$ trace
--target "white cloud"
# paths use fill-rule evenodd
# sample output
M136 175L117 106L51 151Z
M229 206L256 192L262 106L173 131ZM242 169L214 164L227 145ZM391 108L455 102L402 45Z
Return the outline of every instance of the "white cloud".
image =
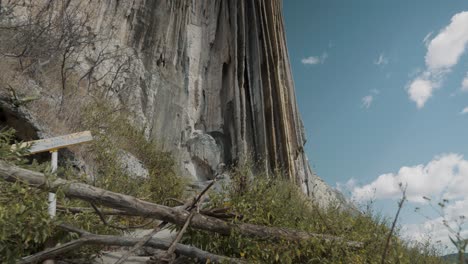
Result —
M468 107L466 107L459 113L462 114L468 114Z
M468 43L468 10L454 15L451 20L450 24L439 32L434 38L429 41L431 35L429 34L424 38L424 42L426 42L427 50L425 58L426 68L427 70L414 79L409 86L408 92L410 99L416 102L418 108L422 108L431 96L434 89L439 87L445 74L450 72L451 68L458 63L459 59L464 52Z
M387 59L383 53L381 53L378 58L374 61L374 64L379 65L385 65L389 63L388 57Z
M464 52L468 41L468 10L454 15L451 20L451 23L445 28L435 37L430 42L427 49L428 49L426 56L426 64L430 70L437 70L454 66L458 61L460 57Z
M430 32L424 37L423 42L427 48L428 44L429 46L430 40L431 35L432 37L433 32Z
M362 107L364 107L368 109L371 105L374 99L375 98L371 95L366 95L368 96L365 96L361 99L362 103Z
M461 198L468 199L468 192L465 191L468 189L468 161L458 154L446 154L436 157L425 165L421 164L409 167L405 166L400 168L397 173L389 173L378 176L376 180L363 186L356 186L352 191L352 198L358 201L363 201L372 198L380 199L397 198L401 195L399 184L407 185L407 192L408 200L414 202L424 202L423 196L453 199L457 199Z
M323 64L328 57L328 54L326 53L324 53L320 56L312 56L305 58L304 58L301 60L302 64L309 65Z
M428 99L432 96L432 92L436 87L433 82L430 81L426 79L421 78L417 78L410 84L408 88L408 92L410 99L416 102L418 108L422 108L425 104Z
M375 98L380 92L378 89L371 89L370 92L370 94L365 96L361 99L361 107L368 109L372 104Z
M356 187L357 183L355 179L353 178L352 178L345 183L344 184L339 182L336 183L336 189L341 192L344 193L350 191L351 191Z
M467 73L462 82L461 89L464 92L468 92L468 73Z
M377 89L372 89L369 91L373 94L377 95L381 92Z
M321 61L319 57L309 56L311 57L304 58L300 61L304 64L310 64L314 65L315 64L319 64Z
M450 153L437 156L427 163L410 166L403 166L396 172L379 175L376 179L368 184L362 185L357 184L353 178L345 184L341 184L341 188L347 187L351 191L352 199L360 204L371 199L399 199L402 195L399 183L407 186L406 193L409 203L405 207L417 206L424 209L421 214L426 217L422 222L403 225L402 233L404 237L422 242L426 242L429 236L432 242L440 241L442 246L448 246L448 250L454 250L448 238L451 234L447 228L443 223L443 219L454 230L457 226L457 220L460 224L460 216L468 216L468 171L468 159L464 159L462 155ZM461 235L468 238L468 224L467 222ZM443 201L446 198L443 208L439 207L438 203ZM422 197L431 197L430 207L428 201Z
M464 199L455 201L444 206L444 208L438 208L442 214L432 219L430 218L418 224L407 224L402 226L402 233L404 237L414 241L426 242L429 239L432 243L439 242L441 246L446 246L447 248L442 251L443 254L452 253L456 250L452 243L451 243L448 236L455 237L454 233L450 231L448 227L444 225L444 221L453 230L457 230L459 225L463 228L460 234L461 237L468 237L468 230L466 221L465 221L459 217L468 217L468 199ZM433 203L433 206L439 206Z
M413 68L409 74L408 75L409 78L414 78L420 74L422 73L422 69L418 67L417 68Z

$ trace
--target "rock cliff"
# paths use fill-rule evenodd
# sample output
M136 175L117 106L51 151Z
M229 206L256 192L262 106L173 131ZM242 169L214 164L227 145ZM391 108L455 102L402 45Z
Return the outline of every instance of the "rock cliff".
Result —
M46 13L50 16L63 16L61 23L72 23L70 27L81 35L69 45L79 42L83 49L71 49L77 53L73 62L73 67L62 67L62 82L55 91L36 79L15 78L18 83L27 83L29 91L42 95L40 100L28 106L33 116L39 106L82 104L91 93L92 87L106 90L98 95L111 102L130 108L135 125L143 128L147 137L161 142L164 149L172 151L178 162L181 174L203 181L212 178L218 164L234 165L245 162L247 157L257 160L261 169L269 171L280 169L309 196L314 197L323 204L337 199L338 195L311 171L303 146L306 141L302 123L297 105L286 43L281 0L109 0L67 1L4 1L2 9L5 17L10 3L15 2L16 18L8 20L4 18L2 23L20 20L28 21ZM71 92L64 86L67 69L76 74L77 89ZM38 58L34 66L35 71L44 72L52 63L47 56ZM3 54L8 54L9 45L0 44ZM2 77L3 84L12 79L11 75ZM77 22L69 21L74 14Z

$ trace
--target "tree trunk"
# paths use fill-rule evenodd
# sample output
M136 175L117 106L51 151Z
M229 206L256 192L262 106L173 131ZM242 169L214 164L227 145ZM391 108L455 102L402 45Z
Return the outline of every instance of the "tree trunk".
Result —
M0 161L0 177L7 181L12 182L21 181L32 186L49 191L55 191L60 188L65 195L70 198L75 198L94 203L98 203L111 208L126 211L135 215L162 220L182 226L186 221L190 214L188 211L169 207L148 202L131 196L113 192L82 183L75 182L64 180L59 178L49 182L44 175L44 174L20 168L9 164L4 161ZM214 232L225 235L235 232L248 236L271 240L276 240L301 241L313 239L320 239L329 242L340 243L344 243L349 246L359 248L363 246L361 242L346 241L339 237L328 235L311 233L285 228L269 227L243 223L231 223L212 217L203 215L199 213L195 213L191 222L192 228Z

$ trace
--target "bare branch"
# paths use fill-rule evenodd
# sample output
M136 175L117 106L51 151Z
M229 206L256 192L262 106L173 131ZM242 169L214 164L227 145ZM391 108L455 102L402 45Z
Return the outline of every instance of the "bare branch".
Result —
M36 263L46 259L50 259L59 256L85 245L93 245L116 246L126 247L135 245L141 240L138 238L124 237L108 235L97 235L85 232L71 226L66 226L65 230L80 233L82 233L81 238L72 241L38 253L22 258L19 263ZM176 253L185 256L198 259L205 262L209 261L216 263L246 263L241 260L213 254L194 247L181 244L176 244L175 249ZM155 248L165 250L170 247L170 242L160 239L152 238L143 245Z
M144 224L137 226L131 226L125 227L113 225L108 222L103 214L97 207L94 203L90 203L92 207L103 223L105 225L109 227L121 230L124 230L133 229L145 227L153 223L154 221L154 219Z
M20 262L18 263L37 263L40 261L53 258L54 257L59 256L78 248L82 246L86 243L89 242L87 238L86 237L82 237L82 238L75 240L69 242L61 245L55 246L57 247L47 249L38 253L22 258Z
M131 249L122 256L115 264L120 264L124 262L129 256L144 244L161 229L165 227L168 222L164 221L156 228L149 234L143 237L139 243L138 243ZM171 262L169 261L173 257L174 249L175 245L179 242L183 234L188 226L190 222L193 217L193 211L187 219L182 229L181 229L166 253L163 257L163 261ZM206 192L214 183L213 181L196 197L195 197L191 203L183 206L181 207L190 211L196 206L198 202L201 198Z
M179 242L182 238L182 237L189 225L191 220L192 220L194 214L192 211L189 217L188 217L186 222L182 228L178 233L176 237L170 246L165 254L168 259L172 259L176 247Z
M74 182L61 179L57 179L51 182L47 182L46 177L41 173L24 169L11 165L4 161L0 161L0 177L7 181L14 182L21 181L27 184L50 191L56 191L60 188L66 196L104 205L115 209L122 210L141 216L150 218L154 218L179 225L184 225L190 213L186 211L152 203L127 195L113 192L82 183ZM203 215L198 213L194 213L191 226L196 229L204 230L219 233L225 235L229 235L233 232L238 232L241 234L262 239L277 240L300 241L315 239L319 239L327 242L342 243L350 247L357 248L363 247L361 242L347 241L340 237L328 235L311 233L285 228L268 227L244 223L229 223L216 218Z
M398 203L398 209L393 222L385 244L384 251L382 255L381 264L384 264L388 251L395 227L398 220L399 215L404 203L406 200L406 190L407 186L403 187L402 188L402 184L400 182L400 186L402 193L402 197L400 201Z
M160 231L160 227L158 225L157 227L153 229L150 233L144 236L129 250L123 255L119 259L115 264L120 264L125 262L128 258L129 257L140 248L146 244L156 233Z
M59 211L75 214L80 213L96 213L96 212L93 208L83 207L66 207L59 205L58 204L57 209ZM131 214L127 212L119 210L108 209L100 210L100 212L104 215L109 215L128 216L136 216L133 214Z

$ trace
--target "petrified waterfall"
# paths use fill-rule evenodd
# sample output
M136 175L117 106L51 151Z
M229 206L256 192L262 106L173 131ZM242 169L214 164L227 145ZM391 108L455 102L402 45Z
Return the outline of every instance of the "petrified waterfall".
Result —
M257 160L262 168L268 171L280 169L308 195L315 197L324 205L338 195L311 171L303 146L306 141L300 116L297 106L286 41L281 0L86 0L86 8L90 21L87 25L91 35L107 36L108 41L96 43L92 50L97 52L104 47L125 50L132 58L132 69L116 83L126 88L125 92L110 94L110 99L130 107L134 116L135 124L145 129L146 137L156 139L175 155L181 174L201 180L212 178L218 165L224 162L227 166L244 162L247 156ZM87 53L79 60L85 69L87 61ZM105 72L107 67L101 67L94 72ZM73 5L73 1L65 1L67 5Z

